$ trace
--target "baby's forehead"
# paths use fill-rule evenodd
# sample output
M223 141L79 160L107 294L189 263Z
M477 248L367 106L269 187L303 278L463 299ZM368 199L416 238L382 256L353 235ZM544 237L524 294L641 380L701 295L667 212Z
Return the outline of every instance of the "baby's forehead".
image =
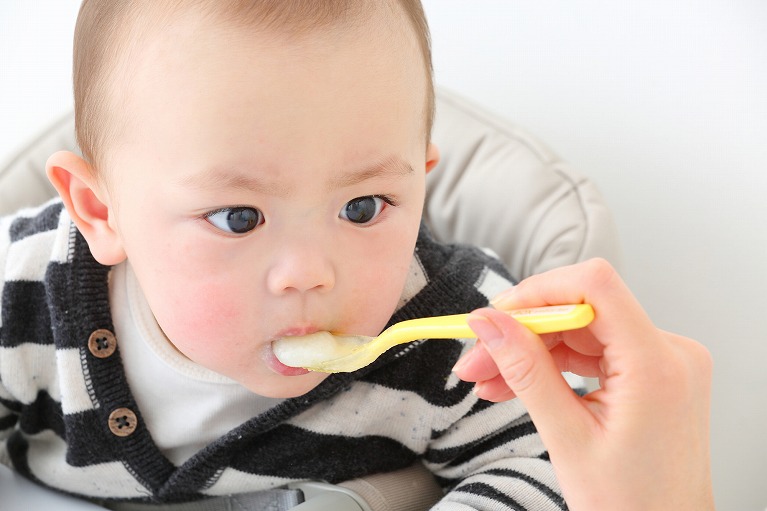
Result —
M314 50L326 43L335 44L337 34L355 34L360 40L378 37L381 43L378 47L381 51L394 52L400 51L402 59L418 58L420 52L411 50L419 45L408 21L396 17L394 9L381 7L387 3L397 4L396 0L376 0L372 2L364 0L301 2L286 0L279 2L252 2L262 8L246 10L242 7L246 2L227 0L211 0L195 2L148 2L134 12L130 21L114 34L116 41L115 54L121 56L114 61L112 72L107 74L105 82L111 90L121 95L133 85L132 76L162 43L161 51L183 53L198 39L231 41L230 45L223 47L222 52L243 51L243 42L260 41L259 52L270 52L270 47L281 50L290 45L298 59L315 57ZM324 8L305 9L273 8L278 5L285 6L294 3ZM407 41L409 49L403 51L403 46L391 41ZM173 68L158 70L160 74L172 73Z
M336 6L335 10L319 9L314 13L310 10L266 9L247 11L233 8L250 2L216 0L196 2L151 2L151 6L137 11L132 22L114 36L121 39L119 55L109 79L109 88L119 96L136 93L134 76L149 64L161 58L190 53L192 48L208 43L222 54L253 54L283 53L289 48L298 65L304 65L337 44L364 44L377 39L376 51L382 54L396 55L400 61L421 61L417 39L409 23L393 14L393 9L382 7L386 0L371 2L365 0L337 1L319 1L315 4ZM180 68L158 66L154 71L158 80ZM277 2L254 2L255 5L291 4L292 0ZM357 7L344 9L337 7L346 3ZM375 8L361 8L363 4L377 5ZM299 4L315 5L313 1Z
M154 31L161 33L180 22L196 19L200 21L198 30L235 30L239 28L251 33L270 34L277 37L290 38L312 35L320 35L326 31L360 28L367 22L396 27L407 26L405 12L400 8L392 7L399 5L399 0L317 0L243 1L239 0L153 1L127 2L135 7L124 10L120 25L129 29L118 31L115 35L124 39L127 44L141 42Z
M433 112L428 44L420 40L423 35L428 41L428 28L420 35L402 4L419 4L410 0L287 0L274 1L198 0L159 1L155 0L127 0L119 3L130 7L122 10L114 8L111 0L90 0L95 4L100 3L113 14L111 24L96 20L83 24L82 37L75 37L75 48L81 47L79 71L75 77L75 103L78 114L78 137L85 154L93 156L110 146L132 122L130 105L152 90L137 78L141 73L151 71L154 82L163 81L177 71L171 67L149 66L157 51L182 54L198 39L209 40L222 54L255 50L247 41L260 41L259 52L269 52L270 44L277 50L291 47L296 66L316 58L316 50L342 41L346 44L376 40L376 50L422 66L426 78L426 112ZM95 50L106 58L89 59L89 48L103 42L104 50ZM427 114L425 122L427 137L431 124L431 116Z
M288 20L286 15L275 23L276 14L268 12L269 17L251 15L248 19L236 17L236 11L210 7L206 10L161 7L164 2L158 2L158 6L139 13L132 26L116 37L122 37L122 58L116 61L110 87L119 97L138 93L135 78L139 72L150 70L150 64L161 62L151 70L158 81L176 72L184 72L196 63L183 58L206 44L221 56L221 63L229 62L237 66L236 60L225 57L241 55L245 62L252 55L287 54L299 66L322 62L321 54L340 44L364 45L371 40L379 40L375 46L379 56L369 55L372 60L383 54L397 54L400 61L420 59L418 51L411 51L416 44L415 37L402 37L410 29L407 23L395 23L390 9L374 9L382 13L373 16L371 9L356 9L360 13L355 17L345 10L335 18L322 22L302 15ZM164 65L171 62L177 64L183 60L187 68Z

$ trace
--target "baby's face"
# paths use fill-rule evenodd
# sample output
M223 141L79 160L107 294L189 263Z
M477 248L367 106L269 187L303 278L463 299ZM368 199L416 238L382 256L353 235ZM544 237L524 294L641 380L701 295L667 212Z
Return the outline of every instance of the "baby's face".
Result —
M110 152L109 192L114 226L160 327L178 350L197 363L229 377L262 396L283 397L299 396L319 384L326 375L288 368L277 361L271 350L272 341L282 336L307 334L319 330L367 335L379 334L397 305L412 257L424 199L425 169L437 161L435 148L425 151L423 110L425 83L420 56L403 42L393 52L391 35L367 26L361 34L333 35L300 44L223 28L217 32L188 20L146 42L125 99L130 122Z

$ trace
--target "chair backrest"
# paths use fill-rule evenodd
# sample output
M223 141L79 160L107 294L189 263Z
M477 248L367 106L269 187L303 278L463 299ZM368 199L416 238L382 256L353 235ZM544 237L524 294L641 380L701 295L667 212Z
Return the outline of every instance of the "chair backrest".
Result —
M604 257L619 267L620 252L615 223L599 191L587 177L576 172L532 136L510 123L484 111L470 101L444 90L437 90L437 112L432 139L440 147L441 163L427 178L427 199L423 217L439 240L471 243L491 249L502 258L515 278L520 279L535 273L597 256ZM0 214L42 203L56 194L45 176L45 162L50 154L61 149L76 150L73 114L68 114L45 129L0 168Z
M519 279L550 269L595 257L603 257L619 268L621 253L614 219L602 196L593 182L573 169L541 142L517 126L488 112L466 99L444 90L438 90L437 114L432 137L441 150L442 160L438 168L428 175L425 218L439 239L460 241L490 248L500 256L515 277Z

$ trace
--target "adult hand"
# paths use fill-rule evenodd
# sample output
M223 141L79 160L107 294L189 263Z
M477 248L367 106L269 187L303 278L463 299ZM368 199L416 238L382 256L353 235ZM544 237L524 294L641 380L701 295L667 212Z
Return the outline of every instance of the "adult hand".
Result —
M546 446L570 510L714 510L710 470L709 418L710 410L711 358L707 350L696 341L657 329L613 268L603 260L593 260L531 277L493 300L496 308L503 310L572 303L590 303L595 311L595 319L587 328L538 336L499 310L481 309L471 314L469 324L481 339L456 365L455 372L461 379L476 382L475 392L479 397L496 402L518 397L526 406ZM600 389L579 398L561 376L562 370L600 379Z

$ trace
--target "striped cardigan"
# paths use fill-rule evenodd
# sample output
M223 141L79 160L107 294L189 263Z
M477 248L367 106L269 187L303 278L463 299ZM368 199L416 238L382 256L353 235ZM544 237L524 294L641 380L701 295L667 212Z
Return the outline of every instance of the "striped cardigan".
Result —
M290 399L249 420L198 452L180 467L170 463L152 441L126 380L118 348L108 349L112 327L108 289L109 268L96 262L59 201L0 220L0 461L38 483L86 498L158 503L190 501L209 496L270 489L298 480L317 479L335 483L379 472L391 471L422 461L446 491L436 510L494 509L565 510L548 456L527 414L518 401L493 404L474 397L470 384L458 380L450 371L469 341L420 342L393 349L368 367L354 373L333 374L306 395ZM402 304L390 322L424 316L464 312L487 304L489 296L510 285L509 275L495 259L472 247L438 244L422 227Z

